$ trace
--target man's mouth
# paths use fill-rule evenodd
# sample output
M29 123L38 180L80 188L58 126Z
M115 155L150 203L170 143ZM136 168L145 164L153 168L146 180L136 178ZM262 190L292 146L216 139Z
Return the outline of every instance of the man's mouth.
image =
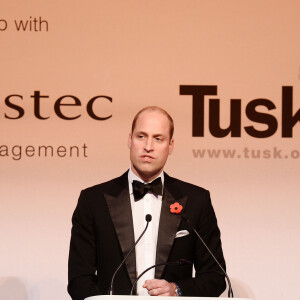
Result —
M153 156L149 155L142 155L141 157L143 161L151 161L155 158Z

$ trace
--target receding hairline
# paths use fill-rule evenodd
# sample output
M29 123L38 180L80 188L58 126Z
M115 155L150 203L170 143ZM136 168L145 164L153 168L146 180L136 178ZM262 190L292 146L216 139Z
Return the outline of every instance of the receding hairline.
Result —
M141 114L146 111L157 111L161 113L166 116L169 122L169 126L170 140L173 138L174 130L174 123L172 118L167 111L160 107L156 106L149 106L142 108L135 116L133 120L131 129L131 133L133 133L134 129L135 129L136 123L140 115Z

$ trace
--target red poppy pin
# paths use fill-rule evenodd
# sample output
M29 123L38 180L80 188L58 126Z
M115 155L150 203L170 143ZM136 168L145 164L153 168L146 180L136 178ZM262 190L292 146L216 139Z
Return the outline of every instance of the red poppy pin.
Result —
M183 208L184 207L177 202L174 202L176 203L170 205L170 212L176 214L180 214Z

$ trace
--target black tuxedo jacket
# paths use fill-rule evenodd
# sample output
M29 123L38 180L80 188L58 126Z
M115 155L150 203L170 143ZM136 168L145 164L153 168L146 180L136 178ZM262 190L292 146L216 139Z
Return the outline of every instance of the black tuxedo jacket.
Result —
M69 257L69 278L68 291L73 300L81 300L89 296L107 294L113 273L134 244L134 232L128 184L128 171L122 176L107 182L94 186L82 191L72 218L73 223ZM171 177L165 174L164 188L159 227L156 257L156 263L162 263L179 259L188 259L194 263L196 273L193 279L191 265L179 266L162 266L155 269L155 278L162 279L176 283L180 286L183 296L219 296L226 287L224 275L202 244L197 238L186 222L182 220L180 215L172 214L169 206L175 202L179 202L183 207L183 211L189 218L199 233L225 269L225 263L222 252L219 229L208 191L204 189ZM116 276L114 284L114 294L129 294L133 283L136 278L136 261L134 250ZM176 232L181 230L188 230L191 234L175 239Z

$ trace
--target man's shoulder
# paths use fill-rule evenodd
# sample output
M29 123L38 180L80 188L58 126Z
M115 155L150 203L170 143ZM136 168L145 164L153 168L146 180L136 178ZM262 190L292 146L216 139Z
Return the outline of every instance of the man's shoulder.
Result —
M200 214L201 210L202 212L208 208L212 207L211 199L210 196L210 192L206 189L202 187L176 178L170 177L166 177L166 188L169 193L176 199L187 198L187 205L185 208L185 212L189 215L193 215L196 209Z
M183 194L205 194L209 193L209 191L202 187L195 184L184 181L174 177L172 177L167 174L165 174L166 184L168 186L171 188L174 187L178 188L182 193Z
M127 187L128 183L128 171L125 172L125 173L120 176L101 183L88 187L82 190L82 193L86 194L105 193L118 193L118 191L122 189Z

